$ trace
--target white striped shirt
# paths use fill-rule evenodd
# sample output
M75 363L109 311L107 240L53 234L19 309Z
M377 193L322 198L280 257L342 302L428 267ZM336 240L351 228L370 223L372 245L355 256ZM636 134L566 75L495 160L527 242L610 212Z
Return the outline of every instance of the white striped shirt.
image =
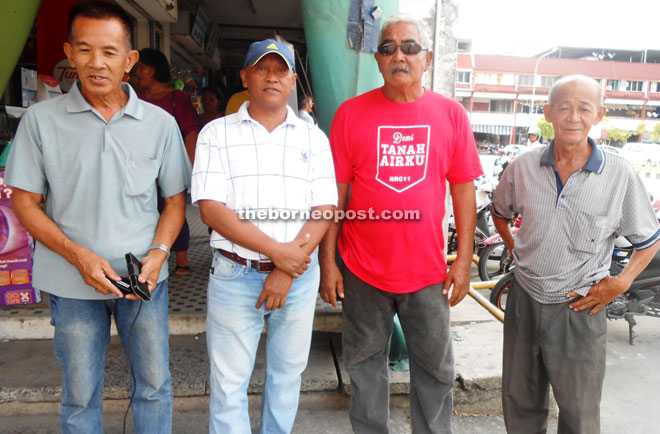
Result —
M533 149L517 157L506 169L493 197L494 214L509 219L515 211L523 215L522 225L515 239L514 257L516 264L516 278L520 284L536 301L546 304L566 302L566 294L573 291L585 296L590 286L608 275L614 241L617 236L624 236L638 249L648 248L660 239L660 228L651 206L648 194L639 176L625 159L602 151L589 139L593 152L583 168L571 174L563 187L557 171L554 158L554 143L545 148Z
M302 120L288 106L286 120L271 132L248 114L249 102L243 104L237 113L212 121L203 128L198 137L193 170L191 190L193 205L202 200L212 200L224 203L231 210L278 210L309 211L313 207L324 205L337 205L337 192L332 157L327 138L319 128ZM258 220L251 220L259 229L278 242L293 241L307 220ZM233 243L213 230L210 242L211 246L236 253L246 259L266 259L262 254Z

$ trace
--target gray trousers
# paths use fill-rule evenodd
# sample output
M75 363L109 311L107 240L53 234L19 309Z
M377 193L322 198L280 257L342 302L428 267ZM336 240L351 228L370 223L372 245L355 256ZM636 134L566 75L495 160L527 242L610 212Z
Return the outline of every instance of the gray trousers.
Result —
M356 434L373 433L388 433L389 405L388 351L393 328L393 315L398 313L408 349L410 364L411 390L411 420L413 433L451 433L453 370L453 357L450 332L450 317L447 297L442 295L442 284L433 285L409 294L395 294L380 290L362 281L342 265L345 293L343 305L343 329L342 342L343 360L351 381L350 417L353 430Z
M549 385L551 385L559 408L558 434L591 434L600 432L600 402L605 371L607 321L604 308L594 317L586 311L574 312L568 308L569 302L558 304L541 304L532 299L514 279L508 298L504 325L502 391L503 408L506 427L509 434L529 434L546 433L549 408Z

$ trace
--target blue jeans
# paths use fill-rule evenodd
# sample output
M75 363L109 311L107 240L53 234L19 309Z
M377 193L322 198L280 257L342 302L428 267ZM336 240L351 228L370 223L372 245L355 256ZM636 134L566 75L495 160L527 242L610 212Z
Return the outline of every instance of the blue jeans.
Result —
M258 344L265 322L267 326L266 354L267 360L266 376L261 409L261 433L289 433L292 428L297 410L301 381L301 374L306 367L311 339L313 318L320 277L318 262L315 254L306 273L294 280L284 308L270 312L266 312L263 304L258 311L255 307L267 275L229 260L215 252L208 287L207 344L211 364L210 433L223 434L247 434L251 432L248 410L247 389L255 360Z
M140 306L140 302L123 299L101 300L80 300L50 295L51 324L55 327L54 343L56 356L63 372L63 390L60 415L61 430L63 434L72 433L103 433L102 409L103 405L102 397L107 344L110 337L110 316L114 316L120 338L130 360L135 377L135 385L131 377L131 391L135 391L132 406L136 433L171 433L172 409L171 377L169 367L168 289L166 280L159 283L149 302L142 302L141 310L132 328L129 345L129 330Z

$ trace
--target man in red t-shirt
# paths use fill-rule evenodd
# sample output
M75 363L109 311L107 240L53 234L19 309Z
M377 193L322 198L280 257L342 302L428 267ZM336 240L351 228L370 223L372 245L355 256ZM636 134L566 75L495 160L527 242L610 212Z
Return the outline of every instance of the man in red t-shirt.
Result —
M336 307L337 293L343 298L343 359L351 380L350 418L354 432L387 432L389 411L388 350L395 312L399 316L407 344L411 367L411 415L413 432L451 432L453 364L448 308L459 303L468 291L476 216L474 180L483 173L468 118L460 104L422 87L422 77L433 57L428 41L415 20L403 15L397 15L384 20L376 60L385 82L384 86L347 101L340 106L333 121L330 136L339 194L339 209L345 209L346 214L340 234L340 224L333 225L321 245L320 260L322 270L321 297ZM443 224L447 181L451 192L459 242L458 256L448 273L444 253ZM334 263L337 241L342 260L341 269ZM346 205L350 185L351 195Z

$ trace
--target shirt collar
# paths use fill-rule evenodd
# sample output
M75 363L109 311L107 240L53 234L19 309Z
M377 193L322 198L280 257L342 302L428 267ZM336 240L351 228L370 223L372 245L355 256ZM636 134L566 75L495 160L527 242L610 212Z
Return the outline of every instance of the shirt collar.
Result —
M287 115L283 123L283 124L288 125L295 125L301 123L308 124L298 117L291 107L287 105ZM248 109L249 105L249 101L242 104L237 113L240 122L249 121L259 123L259 122L252 118L249 113Z
M600 174L603 170L605 163L605 157L604 153L596 144L594 140L588 137L587 140L592 149L591 155L588 160L581 169ZM543 151L541 155L540 164L556 167L554 155L554 139Z
M93 108L84 97L81 92L80 87L81 85L79 81L76 81L67 95L67 102L66 107L68 112L73 113L80 113L86 111L93 111ZM137 95L128 83L122 83L122 89L129 97L128 102L121 108L122 113L130 116L136 119L142 119L143 113L143 109L139 102Z

